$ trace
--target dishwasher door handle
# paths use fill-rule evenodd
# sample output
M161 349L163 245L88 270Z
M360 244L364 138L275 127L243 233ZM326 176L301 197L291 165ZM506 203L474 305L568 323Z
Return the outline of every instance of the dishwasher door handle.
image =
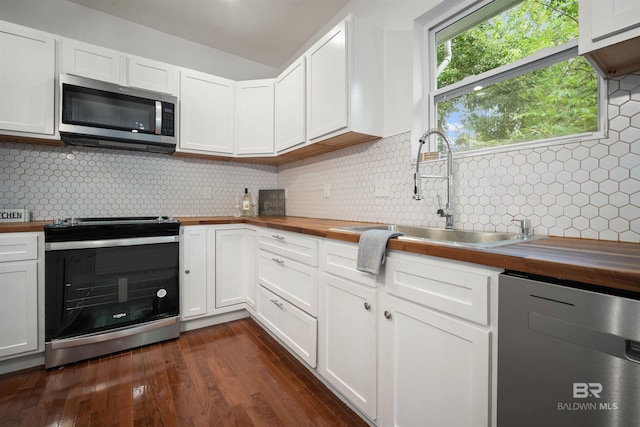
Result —
M640 364L640 342L634 341L612 334L588 328L584 326L533 312L529 313L529 328L534 331L572 343L587 348Z
M637 363L640 363L640 342L631 340L626 340L625 352L626 358Z

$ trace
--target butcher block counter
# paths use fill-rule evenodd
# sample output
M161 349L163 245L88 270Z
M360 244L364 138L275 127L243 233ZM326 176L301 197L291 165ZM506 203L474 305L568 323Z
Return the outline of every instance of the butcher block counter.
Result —
M549 237L550 238L491 248L478 248L456 247L430 243L391 239L388 244L388 249L440 257L523 272L607 287L627 291L640 292L640 244L567 238ZM360 240L358 234L335 230L334 228L367 224L362 222L296 217L179 217L182 226L244 223L264 227L356 243ZM44 225L52 221L36 221L27 223L0 223L0 232L17 232L42 231Z

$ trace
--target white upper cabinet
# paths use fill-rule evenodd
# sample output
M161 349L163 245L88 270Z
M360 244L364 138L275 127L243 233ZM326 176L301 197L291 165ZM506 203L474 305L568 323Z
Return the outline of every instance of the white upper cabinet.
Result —
M381 30L352 15L331 30L310 49L306 53L307 65L307 139L313 143L349 133L369 136L368 140L382 135L383 111L383 43Z
M274 151L274 79L261 79L263 80L239 81L235 83L235 152L239 155L272 155Z
M234 89L235 83L231 80L196 71L183 69L180 78L180 141L177 151L183 151L207 154L233 155L234 149Z
M168 64L144 58L133 56L127 57L127 74L129 86L135 87L152 91L166 93L174 95L177 94L177 68Z
M177 72L175 66L153 60L125 54L114 50L70 39L63 38L61 45L61 73L71 74L117 84L121 86L129 86L163 93L176 94L176 80Z
M310 139L315 139L348 127L348 83L347 39L347 23L345 20L322 38L307 54L309 65L309 106L308 113L309 135Z
M636 0L579 0L579 53L588 55L599 68L608 76L614 76L640 70L640 3Z
M61 43L61 62L60 60L61 73L66 74L71 74L103 81L121 85L125 85L124 74L120 69L124 67L123 56L120 52L78 41L66 38L62 38Z
M54 116L55 106L54 101L55 79L55 39L53 35L5 22L0 21L0 129L10 131L50 135L54 135Z
M279 153L291 148L305 143L306 139L306 58L303 56L285 70L275 81L275 152Z

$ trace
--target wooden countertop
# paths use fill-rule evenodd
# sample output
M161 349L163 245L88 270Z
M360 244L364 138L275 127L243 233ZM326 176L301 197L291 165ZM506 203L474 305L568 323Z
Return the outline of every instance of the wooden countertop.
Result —
M389 249L440 257L523 272L635 292L640 292L640 244L580 239L550 237L545 239L494 248L483 249L456 247L428 243L391 239L388 244ZM183 225L231 224L243 223L356 243L359 238L358 234L335 230L331 228L367 224L362 222L296 217L257 217L253 218L233 217L178 217ZM44 225L52 221L37 221L28 223L0 223L0 232L15 232L42 231Z

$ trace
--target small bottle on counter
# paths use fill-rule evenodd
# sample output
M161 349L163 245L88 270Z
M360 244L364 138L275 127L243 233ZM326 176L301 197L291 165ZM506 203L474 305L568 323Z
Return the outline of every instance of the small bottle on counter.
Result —
M242 202L242 216L249 217L250 217L252 213L251 210L251 197L249 193L247 188L245 188L245 190Z

